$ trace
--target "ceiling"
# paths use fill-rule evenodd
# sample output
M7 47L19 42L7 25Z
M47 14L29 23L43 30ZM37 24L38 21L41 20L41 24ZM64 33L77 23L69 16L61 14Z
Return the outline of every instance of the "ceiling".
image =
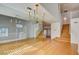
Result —
M11 15L13 17L20 18L25 20L29 20L30 19L29 16L29 12L27 8L28 7L30 7L32 9L30 15L31 13L31 16L34 16L34 9L36 8L35 4L36 6L36 3L0 3L0 14L6 15L10 16ZM8 15L9 13L10 15ZM7 12L6 13L6 11L7 11ZM41 13L41 12L40 11L40 13ZM34 17L32 17L32 18L33 18ZM41 17L40 16L40 18L41 18Z
M63 13L64 13L64 10L73 11L79 10L79 3L61 3L60 5L60 9L59 9L58 5L60 4L57 3L40 3L41 7L39 11L39 12L42 18L43 14L44 11L45 15L45 20L50 21L51 23L51 19L53 21L60 21L60 11ZM17 16L21 17L21 15L25 20L27 17L28 12L27 7L29 7L33 9L34 9L34 7L36 3L0 3L0 8L1 6L1 5L5 5L3 6L7 7L3 9L9 8L8 9L6 14L12 10L14 10L10 13L15 13L15 15L19 15ZM2 10L0 9L2 12L3 8ZM26 18L24 18L24 17L25 17Z
M61 17L59 5L58 3L41 3L41 4L52 16L53 18L54 16L53 22L57 22L61 21ZM52 21L51 20L51 22L52 22Z
M0 3L0 11L4 12L4 13L12 15L11 14L14 14L15 15L15 17L22 17L22 18L27 19L27 16L28 16L28 10L27 10L27 7L29 7L32 8L34 10L35 9L35 5L36 3ZM43 16L44 16L44 19L43 20L47 21L47 22L60 21L60 12L59 12L60 11L58 7L58 3L42 3L40 4L39 13L41 15L38 17L43 18ZM3 7L1 8L1 5L3 5ZM32 11L32 16L34 12ZM4 10L5 8L6 10ZM9 13L10 11L11 13ZM45 16L44 15L45 14ZM4 8L3 7L4 7ZM6 8L5 7L6 7ZM3 9L2 8L3 8ZM51 8L51 9L50 9ZM4 11L3 10L4 10ZM5 12L4 11L5 11ZM7 11L7 12L6 12Z
M64 10L73 11L79 10L79 3L61 3L60 5L62 14L64 11Z
M15 10L19 11L23 13L29 13L27 11L27 7L29 7L33 9L33 8L35 4L36 3L1 3L4 5Z
M14 14L15 16L14 17L21 17L21 18L27 19L28 17L27 18L28 14L30 13L28 12L27 7L29 7L32 8L31 14L32 14L32 17L34 15L34 10L36 6L35 5L36 5L36 3L0 3L0 8L2 9L0 11L3 12L3 15L4 13L12 15L11 14ZM39 10L38 13L39 13L39 16L37 15L38 17L43 18L43 16L44 16L44 19L42 20L49 22L53 21L54 19L53 19L53 15L51 14L50 10L47 10L48 8L47 7L45 8L45 6L42 6L42 4L39 4ZM43 3L44 5L47 5L46 3ZM48 7L51 6L51 4L48 5ZM6 12L7 9L7 12ZM44 16L45 13L45 16ZM7 7L5 8L5 7ZM3 10L5 10L3 11ZM10 12L12 12L10 13ZM5 11L5 12L4 11ZM49 12L50 12L50 13ZM13 15L12 16L13 16Z
M65 21L66 24L69 24L71 18L75 18L79 17L79 3L61 3L60 6L60 8L62 16L62 20ZM66 18L66 20L63 19ZM63 23L64 23L64 22L63 21Z

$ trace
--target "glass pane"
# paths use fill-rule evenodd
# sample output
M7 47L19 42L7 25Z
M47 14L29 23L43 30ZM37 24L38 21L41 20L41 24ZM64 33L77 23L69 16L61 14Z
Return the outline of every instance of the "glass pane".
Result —
M16 27L21 28L24 26L21 24L16 24Z
M0 28L0 37L7 37L8 35L8 28Z

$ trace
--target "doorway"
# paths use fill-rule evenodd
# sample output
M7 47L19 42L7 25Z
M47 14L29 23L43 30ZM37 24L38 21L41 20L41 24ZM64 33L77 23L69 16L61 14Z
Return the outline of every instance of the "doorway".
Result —
M44 22L43 25L43 31L45 38L51 38L51 24Z

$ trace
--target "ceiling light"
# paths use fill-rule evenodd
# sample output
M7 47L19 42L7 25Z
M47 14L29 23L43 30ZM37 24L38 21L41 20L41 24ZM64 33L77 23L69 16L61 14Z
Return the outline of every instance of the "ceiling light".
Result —
M65 16L64 18L65 22L67 19Z
M28 10L33 10L29 7L27 7Z

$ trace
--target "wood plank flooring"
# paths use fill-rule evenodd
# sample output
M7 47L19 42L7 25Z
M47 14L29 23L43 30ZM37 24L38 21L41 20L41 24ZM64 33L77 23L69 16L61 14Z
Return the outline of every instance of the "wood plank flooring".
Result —
M0 54L4 54L15 55L77 55L77 53L78 55L77 50L73 49L70 42L69 27L69 25L64 25L62 31L61 37L60 38L50 39L52 40L45 38L46 37L42 34L40 34L37 38L33 39L27 39L14 42L7 43L3 44L0 44Z

